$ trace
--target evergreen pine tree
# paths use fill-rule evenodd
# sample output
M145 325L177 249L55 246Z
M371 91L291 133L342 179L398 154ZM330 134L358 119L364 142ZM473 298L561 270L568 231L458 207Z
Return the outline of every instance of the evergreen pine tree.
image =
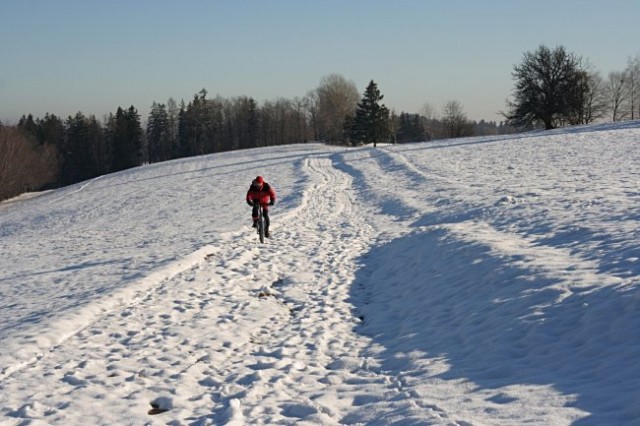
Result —
M168 113L165 105L153 102L148 121L147 128L147 137L149 161L151 163L168 160L171 156L171 145Z
M87 118L79 111L75 116L69 116L66 122L67 129L63 152L62 175L62 183L66 185L82 181L96 176L95 168L93 165L93 157L92 148L89 139L89 130Z
M106 140L106 133L104 128L94 115L90 115L87 120L87 142L91 148L91 154L92 172L93 176L103 175L109 173L111 164L111 153Z
M128 110L124 110L118 107L115 117L114 129L112 129L113 145L114 154L113 161L113 171L118 171L137 166L142 164L142 129L139 115L135 107L131 106Z
M168 137L168 159L176 158L176 151L178 144L178 136L179 114L179 108L177 102L173 98L169 98L167 101Z
M64 140L65 130L64 121L53 114L46 113L44 119L40 120L41 119L36 120L38 128L37 135L37 140L41 145L50 144L54 145L59 152L61 152Z
M174 151L173 158L180 158L189 156L193 154L189 150L189 145L190 129L188 115L184 101L182 101L178 115L178 132L176 141L176 145L174 147Z
M375 82L371 80L365 91L364 96L358 104L356 109L356 113L351 128L351 136L352 144L356 145L372 142L376 146L377 142L388 141L390 130L389 125L390 113L388 109L385 105L379 103L383 98Z
M29 114L28 116L22 116L18 123L17 127L21 130L37 138L37 133L38 127L34 120L33 115Z

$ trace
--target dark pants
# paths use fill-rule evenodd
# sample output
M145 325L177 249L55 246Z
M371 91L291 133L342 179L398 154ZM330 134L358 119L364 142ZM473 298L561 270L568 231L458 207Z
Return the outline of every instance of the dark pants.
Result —
M268 229L270 225L270 221L268 212L268 208L267 206L263 206L263 215L265 223L265 228ZM252 217L254 221L258 219L258 206L254 204L252 211Z

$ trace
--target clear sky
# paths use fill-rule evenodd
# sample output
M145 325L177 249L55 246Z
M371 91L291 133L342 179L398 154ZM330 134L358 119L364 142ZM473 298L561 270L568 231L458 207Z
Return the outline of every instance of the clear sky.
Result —
M318 86L322 77L336 72L355 83L362 94L371 78L378 84L387 106L397 112L418 113L427 102L439 112L446 101L457 100L471 120L498 120L513 87L511 72L526 51L534 51L541 43L551 48L560 45L590 61L604 77L611 71L623 71L629 58L640 54L640 0L627 0L285 0L0 0L0 120L12 123L28 112L39 118L48 112L65 118L79 111L100 118L119 107L135 106L145 120L152 102L166 102L169 97L187 102L204 87L212 97L251 96L258 101L302 97Z

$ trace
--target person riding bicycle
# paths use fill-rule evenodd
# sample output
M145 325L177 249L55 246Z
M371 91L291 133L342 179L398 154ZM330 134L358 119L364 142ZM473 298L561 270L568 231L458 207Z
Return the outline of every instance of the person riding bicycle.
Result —
M276 198L275 190L266 182L264 180L262 176L257 176L252 182L246 195L246 200L247 204L253 207L252 211L253 227L257 227L258 213L258 204L262 205L263 211L263 215L265 222L265 235L268 239L270 236L269 228L270 222L268 211L270 206L274 205Z

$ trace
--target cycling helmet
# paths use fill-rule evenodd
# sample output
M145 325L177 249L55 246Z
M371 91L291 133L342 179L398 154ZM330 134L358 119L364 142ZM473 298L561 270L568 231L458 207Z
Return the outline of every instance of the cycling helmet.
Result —
M257 176L252 182L252 186L255 188L260 188L263 186L264 180L261 176Z

